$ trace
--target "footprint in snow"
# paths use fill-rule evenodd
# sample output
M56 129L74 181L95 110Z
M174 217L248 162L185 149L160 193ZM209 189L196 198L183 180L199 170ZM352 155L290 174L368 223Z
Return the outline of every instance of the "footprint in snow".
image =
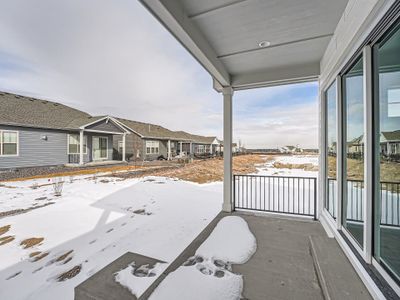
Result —
M91 241L90 240L89 244L94 244L97 240L96 239Z
M19 271L6 278L6 280L8 280L12 279L16 277L23 272L21 271Z
M106 231L108 232L105 233L109 233L115 229L113 228L112 228Z
M121 224L121 227L126 225L128 223L125 222Z

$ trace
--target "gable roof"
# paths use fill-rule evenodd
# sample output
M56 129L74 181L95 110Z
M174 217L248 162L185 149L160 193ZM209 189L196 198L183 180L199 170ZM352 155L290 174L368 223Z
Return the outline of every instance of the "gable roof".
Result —
M163 139L179 139L175 132L161 126L153 124L135 121L121 118L115 118L126 127L130 129L139 135L144 138Z
M400 130L396 130L398 131L385 132L381 132L381 133L386 140L389 141L399 141L400 139Z
M84 112L59 103L45 100L2 92L0 92L0 124L31 127L57 129L78 129L80 124L93 122L94 118L95 118Z
M177 136L183 139L189 140L195 143L203 144L207 144L208 145L213 143L216 138L215 136L204 136L191 134L187 132L183 131L177 131L175 132Z

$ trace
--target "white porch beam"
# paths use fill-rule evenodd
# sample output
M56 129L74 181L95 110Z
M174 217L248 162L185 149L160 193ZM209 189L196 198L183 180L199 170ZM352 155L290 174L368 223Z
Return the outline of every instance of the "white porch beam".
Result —
M320 73L320 67L319 62L313 62L307 64L295 66L289 66L280 68L268 69L264 71L248 73L249 74L242 74L232 75L231 79L231 83L232 87L236 90L255 88L297 83L306 82L317 81Z
M230 76L222 62L218 58L216 53L203 35L193 23L193 22L188 16L179 1L159 0L139 0L175 37L194 57L218 82L224 86L228 86L230 83Z
M182 146L182 142L180 142L180 155L182 155L182 149L183 151Z
M232 181L233 177L232 166L232 147L228 147L232 144L232 128L232 105L233 89L230 87L224 87L222 92L223 94L223 116L224 122L223 127L224 145L229 145L226 147L224 147L223 157L224 163L224 171L223 194L223 205L222 210L226 212L231 212L233 208L232 205Z
M124 133L122 137L122 145L123 143L122 152L122 161L126 161L126 133Z
M84 130L80 130L80 134L79 147L79 164L82 165L83 165L84 161L83 159L84 149Z

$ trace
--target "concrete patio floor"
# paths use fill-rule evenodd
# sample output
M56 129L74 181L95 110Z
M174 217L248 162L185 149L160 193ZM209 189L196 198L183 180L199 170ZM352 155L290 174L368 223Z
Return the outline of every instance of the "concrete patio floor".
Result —
M231 215L243 217L257 241L257 251L245 264L233 265L233 272L243 276L244 284L242 299L255 300L273 299L277 300L302 299L306 300L317 299L345 300L356 299L372 299L366 288L335 240L328 238L323 228L319 222L304 218L288 217L268 214L235 212L230 214L221 212L156 280L152 284L139 299L147 299L162 281L172 272L181 266L189 257L193 256L198 248L207 238L221 219ZM91 284L104 290L102 282ZM76 296L75 300L85 300L90 298ZM112 265L98 272L112 268ZM131 294L127 299L133 299ZM112 293L109 288L108 292Z

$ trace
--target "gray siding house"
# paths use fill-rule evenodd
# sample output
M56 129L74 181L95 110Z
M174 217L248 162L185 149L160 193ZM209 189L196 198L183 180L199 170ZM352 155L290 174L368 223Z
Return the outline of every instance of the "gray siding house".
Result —
M131 132L113 118L108 116L93 117L86 113L59 103L1 92L0 97L0 169L6 169L41 166L49 166L71 164L83 164L95 161L113 160L113 142L114 136L126 137Z
M130 130L131 134L126 136L126 157L133 160L154 160L162 157L169 160L182 153L187 156L191 156L195 154L215 154L220 144L216 137L207 137L198 135L194 135L183 131L173 131L158 125L117 118L118 121ZM121 144L122 137L116 137L114 140L114 147L120 154L122 150Z

